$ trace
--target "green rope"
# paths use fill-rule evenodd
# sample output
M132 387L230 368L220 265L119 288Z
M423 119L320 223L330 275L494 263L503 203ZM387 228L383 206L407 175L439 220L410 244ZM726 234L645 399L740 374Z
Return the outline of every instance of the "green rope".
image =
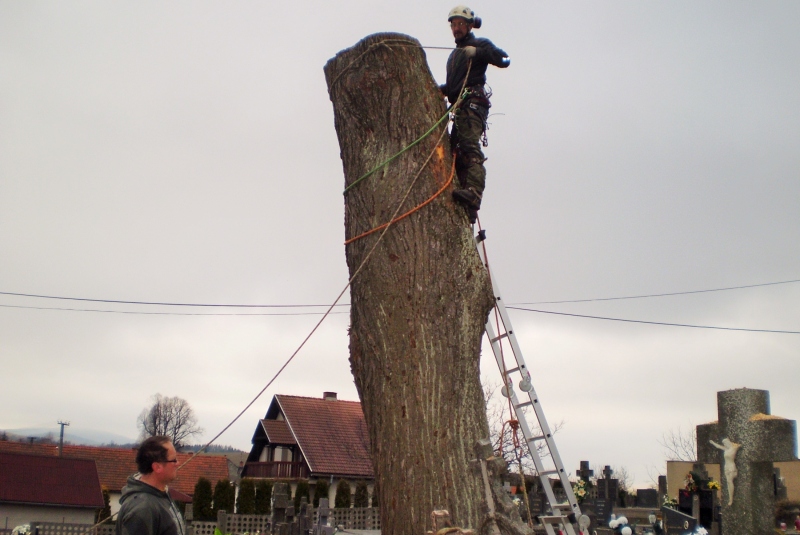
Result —
M401 150L360 177L344 189L343 194L347 193L352 188L357 184L394 160L402 154L419 143L428 136L449 116L451 109L448 110L430 129L417 139Z

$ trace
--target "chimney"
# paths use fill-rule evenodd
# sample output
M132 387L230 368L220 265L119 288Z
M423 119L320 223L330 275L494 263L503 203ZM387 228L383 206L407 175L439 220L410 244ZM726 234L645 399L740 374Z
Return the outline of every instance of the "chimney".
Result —
M323 399L327 401L336 401L337 399L337 393L335 392L324 392L323 395Z

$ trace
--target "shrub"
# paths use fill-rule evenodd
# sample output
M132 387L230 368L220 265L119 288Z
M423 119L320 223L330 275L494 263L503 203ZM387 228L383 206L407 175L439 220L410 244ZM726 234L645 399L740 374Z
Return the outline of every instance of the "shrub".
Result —
M354 497L353 502L353 506L359 508L365 507L369 507L369 496L367 483L363 480L359 480L356 484L356 488Z
M255 514L269 514L271 511L271 504L272 490L273 484L269 481L261 480L256 484L255 493Z
M313 507L319 507L319 502L321 498L329 499L329 482L325 479L318 479L315 484L314 490L313 503Z
M234 511L234 507L235 487L227 480L219 480L214 488L213 499L213 507L214 519L216 518L219 511L223 510L232 514Z
M237 498L236 507L237 513L242 514L254 514L255 510L256 490L255 483L252 479L246 478L241 481L239 489L239 494Z
M111 516L110 501L110 497L109 492L107 487L102 486L101 490L104 504L103 508L98 510L95 516L95 523L105 520Z
M337 485L335 497L335 508L351 508L351 488L349 483L346 479L341 479Z
M195 520L204 521L215 520L214 512L212 508L212 488L211 483L207 478L200 477L195 486L193 498L193 512Z
M372 507L376 508L380 507L379 494L379 488L377 480L375 480L373 485L372 504L371 502Z
M299 512L302 498L305 497L307 504L310 500L310 489L308 480L299 480L296 486L295 494L294 499L295 511L297 515Z

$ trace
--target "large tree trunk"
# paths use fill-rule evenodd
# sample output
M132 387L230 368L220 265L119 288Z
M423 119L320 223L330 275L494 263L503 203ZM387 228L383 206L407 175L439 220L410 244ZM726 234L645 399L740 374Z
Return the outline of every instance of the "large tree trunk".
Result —
M433 508L448 508L455 526L478 528L484 513L481 509L484 486L469 465L476 441L489 435L479 374L480 343L487 315L493 305L491 287L477 252L464 210L451 199L452 185L431 203L390 228L351 286L350 362L369 430L374 468L380 492L383 535L422 535L429 528ZM399 34L374 34L334 57L325 67L347 185L415 140L445 114L445 105L426 63L426 56L415 39ZM402 213L424 202L446 183L451 173L452 158L442 124L431 136L345 193L345 227L348 240L390 220L428 154L434 152L403 206ZM380 231L346 245L347 262L352 276L381 236Z

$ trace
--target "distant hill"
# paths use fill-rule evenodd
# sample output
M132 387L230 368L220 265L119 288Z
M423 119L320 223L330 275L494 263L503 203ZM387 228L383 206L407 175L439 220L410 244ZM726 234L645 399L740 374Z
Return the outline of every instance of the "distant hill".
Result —
M218 445L212 444L204 451L208 453L248 453L229 445ZM180 451L187 452L192 451L196 452L200 450L204 445L189 445L183 447Z
M129 446L137 442L135 439L112 433L90 429L81 428L77 428L75 433L71 432L69 427L66 427L64 439L66 443L81 445L90 445L97 446L101 445L118 446ZM4 432L9 440L26 440L30 437L36 437L37 441L49 439L57 443L59 438L60 430L58 426L54 429L42 428L24 428L0 430L0 438Z

